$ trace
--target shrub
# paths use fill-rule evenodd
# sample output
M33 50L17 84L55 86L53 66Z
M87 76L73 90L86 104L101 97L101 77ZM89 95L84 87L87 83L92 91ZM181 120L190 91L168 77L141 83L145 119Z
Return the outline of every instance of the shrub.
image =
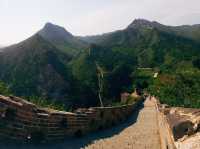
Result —
M64 104L48 100L45 98L34 96L30 96L32 97L26 97L24 98L31 102L41 107L43 107L53 109L62 111L66 111L67 109Z

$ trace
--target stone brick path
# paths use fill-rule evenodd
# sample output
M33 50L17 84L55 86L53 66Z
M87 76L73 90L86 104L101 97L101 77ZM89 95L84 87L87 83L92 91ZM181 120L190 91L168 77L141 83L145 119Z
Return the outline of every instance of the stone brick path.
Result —
M154 102L149 99L147 99L144 104L144 108L141 109L138 116L137 121L119 133L109 138L102 139L95 141L86 147L84 148L87 149L160 149L160 140L157 123L156 111Z

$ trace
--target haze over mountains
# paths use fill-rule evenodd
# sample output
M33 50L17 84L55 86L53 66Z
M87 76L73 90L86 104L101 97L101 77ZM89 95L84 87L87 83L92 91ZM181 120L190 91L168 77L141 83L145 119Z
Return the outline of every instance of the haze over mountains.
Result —
M64 28L50 23L48 23L34 35L28 39L15 45L4 48L0 55L0 79L6 83L16 96L43 96L52 100L60 100L67 104L78 106L89 106L98 104L98 92L97 69L97 64L104 70L105 74L104 97L107 102L110 100L119 99L120 93L131 88L134 73L137 67L150 67L154 68L175 70L179 68L184 63L192 67L193 61L198 60L200 55L200 25L184 26L179 26L175 27L162 25L157 22L152 22L141 19L136 19L128 27L122 30L95 36L78 37L74 36Z
M80 37L80 39L81 39L88 42L92 43L93 42L95 43L102 42L100 41L104 39L102 38L110 38L108 37L114 34L112 33L119 33L128 30L132 28L133 29L145 28L154 29L158 29L158 30L170 33L181 36L198 41L200 41L200 24L192 25L173 26L167 26L159 23L155 21L150 21L143 19L135 19L134 21L123 30L121 30L114 32L108 33L101 35L92 36Z

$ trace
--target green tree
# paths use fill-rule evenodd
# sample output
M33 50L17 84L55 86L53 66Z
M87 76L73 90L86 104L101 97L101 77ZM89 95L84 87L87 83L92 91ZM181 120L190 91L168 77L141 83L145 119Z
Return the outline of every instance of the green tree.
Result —
M4 82L0 81L0 94L5 95L11 95L11 91L10 90L6 84Z

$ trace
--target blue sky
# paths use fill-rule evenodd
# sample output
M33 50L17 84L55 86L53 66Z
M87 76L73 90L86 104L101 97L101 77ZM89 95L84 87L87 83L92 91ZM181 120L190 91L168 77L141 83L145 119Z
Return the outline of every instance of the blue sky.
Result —
M169 25L194 24L200 24L200 0L0 0L0 45L7 45L11 44L16 43L25 39L33 34L43 27L46 22L51 22L63 26L70 32L75 35L88 35L99 34L116 30L125 28L129 24L136 18L144 18L150 20L155 20L162 23Z

